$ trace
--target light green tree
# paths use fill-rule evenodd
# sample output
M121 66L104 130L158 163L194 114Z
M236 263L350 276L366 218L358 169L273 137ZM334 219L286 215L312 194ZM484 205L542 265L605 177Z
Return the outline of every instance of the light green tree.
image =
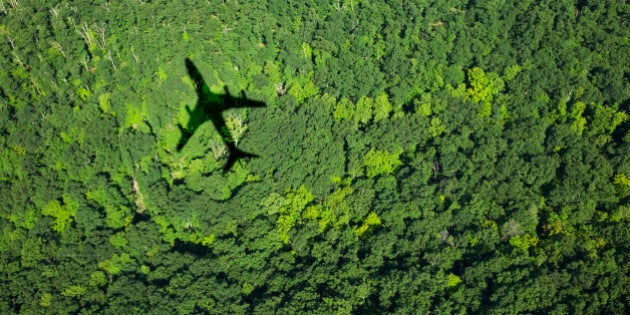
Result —
M126 266L134 262L134 261L128 253L123 253L120 255L114 254L111 258L98 263L98 267L103 270L107 272L110 276L119 274Z
M295 97L299 104L303 103L305 99L314 96L318 94L319 90L315 84L311 80L313 72L311 72L307 75L301 75L297 77L293 78L288 81L289 90L288 91L289 94Z
M238 142L242 138L248 127L245 121L245 115L242 113L237 113L230 111L226 119L226 126L228 129L231 136L231 140L233 140L235 145L238 146Z
M466 90L471 97L473 101L480 105L478 112L479 117L489 117L492 113L492 103L494 99L504 88L504 83L498 74L491 72L486 73L481 69L476 67L468 70L468 74L469 88Z
M63 200L64 204L63 205L57 200L53 200L48 203L42 210L42 214L47 216L51 216L55 218L52 228L54 230L61 233L66 229L73 220L79 207L78 201L68 195L64 195Z
M393 108L393 107L388 98L387 94L383 93L375 97L373 106L374 122L377 122L382 120L388 118Z
M370 122L372 118L373 108L373 101L370 97L364 97L359 98L356 104L355 119L355 123L358 125L365 125Z
M347 120L351 119L354 115L355 111L355 106L350 100L346 98L342 98L334 107L333 117L334 117L336 121Z
M363 165L367 176L372 178L378 175L382 175L391 174L398 166L403 165L398 156L402 153L402 150L396 153L391 153L387 151L376 150L372 148L368 152L365 156L363 161Z

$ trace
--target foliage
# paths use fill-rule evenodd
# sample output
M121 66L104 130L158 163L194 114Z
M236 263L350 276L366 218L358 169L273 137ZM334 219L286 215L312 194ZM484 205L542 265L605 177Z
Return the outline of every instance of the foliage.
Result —
M622 1L333 1L326 5L316 1L65 1L0 1L0 216L0 313L169 314L432 314L629 313L630 135L629 131L630 5ZM216 130L202 123L181 151L176 150L184 126L196 124L187 110L198 100L183 60L192 58L212 91L264 102L268 106L223 112L227 130ZM229 148L222 144L228 132L238 148L259 157L239 160L230 171L222 172Z
M392 174L395 169L402 164L399 158L400 152L396 154L385 151L370 149L365 156L363 163L366 171L366 175L370 178L372 178L378 175L383 175Z

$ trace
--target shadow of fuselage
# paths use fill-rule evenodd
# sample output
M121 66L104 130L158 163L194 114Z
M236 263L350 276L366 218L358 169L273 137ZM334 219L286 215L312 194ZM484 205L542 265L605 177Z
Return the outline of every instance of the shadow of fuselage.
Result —
M222 114L223 111L234 108L257 107L265 107L266 105L262 102L247 99L242 90L239 98L231 95L225 86L225 94L218 94L212 93L203 78L200 72L191 60L188 57L185 61L188 73L193 82L198 98L196 106L192 109L188 106L185 106L190 116L190 119L185 127L178 123L182 135L176 149L179 151L184 147L200 125L207 121L211 121L218 132L222 134L222 139L228 149L228 158L226 163L223 168L224 172L230 170L236 161L243 158L253 158L259 156L239 150L236 146L233 136L227 127L226 122Z

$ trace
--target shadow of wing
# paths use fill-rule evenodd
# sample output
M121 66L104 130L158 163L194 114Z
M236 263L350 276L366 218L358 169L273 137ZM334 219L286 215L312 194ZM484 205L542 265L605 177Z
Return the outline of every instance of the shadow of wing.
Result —
M266 107L266 104L264 102L252 100L248 99L243 90L241 92L239 97L232 96L226 86L224 88L224 93L222 96L224 103L224 109L233 108L259 107Z

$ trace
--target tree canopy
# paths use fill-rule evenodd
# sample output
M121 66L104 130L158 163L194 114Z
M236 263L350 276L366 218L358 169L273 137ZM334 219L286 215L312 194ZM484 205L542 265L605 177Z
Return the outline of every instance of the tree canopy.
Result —
M514 1L314 1L242 0L170 1L0 0L0 253L0 313L37 314L93 313L208 314L383 314L486 313L499 314L630 313L630 41L630 5L623 1L604 0ZM224 112L227 130L217 130L209 123L196 124L188 110L198 99L185 67L186 57L194 60L212 95L243 95L267 107ZM234 146L260 157L242 160L226 173L222 169L228 149L221 140L233 134ZM177 150L183 132L178 126L195 126L184 148Z

